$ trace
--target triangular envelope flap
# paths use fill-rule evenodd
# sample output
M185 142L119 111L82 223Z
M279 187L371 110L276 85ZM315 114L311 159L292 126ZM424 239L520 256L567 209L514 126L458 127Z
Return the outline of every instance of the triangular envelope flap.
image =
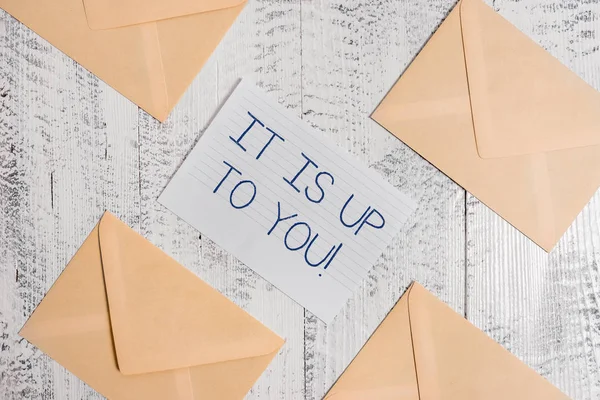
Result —
M163 20L172 18L218 10L237 6L246 2L247 0L133 0L79 0L84 2L88 24L92 30L107 29Z
M450 400L506 400L529 400L534 399L555 400L569 399L542 377L533 371L502 347L419 285L415 284L409 295L409 308L417 373L421 400L445 399Z
M168 256L111 214L105 213L99 227L101 253L111 321L119 370L125 374L146 373L260 356L273 353L281 347L283 340L236 305Z
M559 61L480 0L462 0L460 5L465 56L475 132L479 155L484 158L493 158L535 153L600 144L600 94Z
M232 25L244 7L245 3L241 5L220 10L215 12L199 13L185 17L165 20L156 24L156 28L161 51L161 64L163 69L169 106L172 108L180 99Z
M90 30L87 24L84 7L82 0L58 0L48 1L26 0L0 0L0 7L94 74L145 110L160 120L165 120L170 109L167 100L165 80L161 64L160 48L155 27L151 24L137 25L133 27L112 30L96 31Z
M407 294L405 294L394 307L370 338L325 397L326 400L358 400L367 399L390 400L419 400L409 320Z

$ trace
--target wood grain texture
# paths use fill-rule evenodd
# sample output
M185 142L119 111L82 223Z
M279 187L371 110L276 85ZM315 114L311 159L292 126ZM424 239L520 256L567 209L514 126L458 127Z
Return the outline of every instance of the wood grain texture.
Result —
M105 209L113 209L129 223L136 224L139 208L138 161L136 140L137 108L32 32L2 12L0 19L0 156L0 336L2 340L0 355L0 399L61 399L102 398L83 383L17 335L18 331L73 255Z
M600 399L600 275L598 269L600 258L600 198L598 193L576 220L554 250L548 255L472 196L468 194L467 221L467 250L468 270L467 315L471 321L574 399ZM497 0L492 4L499 12L597 89L600 89L600 5L598 1Z
M52 400L103 399L98 394L16 334L106 208L286 339L285 346L246 398L251 399L320 399L349 363L412 280L417 280L576 400L600 399L600 310L599 306L600 194L595 197L549 256L368 117L453 6L456 0L252 0L166 122L162 125L5 13L0 10L0 400L37 399ZM157 203L155 199L211 121L217 109L244 75L294 112L420 203L417 211L380 258L367 279L333 323L327 326L213 243ZM600 90L600 4L598 0L489 0L490 4L591 84Z

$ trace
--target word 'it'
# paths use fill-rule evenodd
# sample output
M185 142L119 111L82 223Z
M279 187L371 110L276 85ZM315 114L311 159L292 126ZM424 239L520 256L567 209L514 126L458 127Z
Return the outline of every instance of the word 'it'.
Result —
M261 149L257 154L255 158L258 161L267 149L273 142L276 139L282 142L285 142L285 139L280 135L268 127L251 113L247 112L252 119L252 121L248 127L244 130L238 138L234 138L233 136L229 136L229 139L233 141L237 146L245 152L247 152L247 150L242 143L247 134L258 124L259 126L264 128L268 133L265 140L264 145Z

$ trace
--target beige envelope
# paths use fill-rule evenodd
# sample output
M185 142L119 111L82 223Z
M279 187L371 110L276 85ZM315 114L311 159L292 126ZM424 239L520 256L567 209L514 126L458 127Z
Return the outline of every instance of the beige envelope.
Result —
M109 213L106 213L60 276L22 329L20 334L104 396L112 400L163 400L242 399L282 346L283 340L248 314Z
M159 120L163 122L200 70L244 6L247 0L7 0L0 0L0 7L10 14Z
M371 117L547 251L551 250L600 185L600 94L480 0L461 0L379 106Z
M529 400L535 399L555 400L568 398L548 382L422 287L416 283L409 288L326 396L325 400L362 400L366 399L391 400Z

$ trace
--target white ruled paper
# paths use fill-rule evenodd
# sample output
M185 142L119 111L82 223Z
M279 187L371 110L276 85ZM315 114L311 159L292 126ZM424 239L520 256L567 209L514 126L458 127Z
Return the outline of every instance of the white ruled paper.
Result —
M335 317L414 209L415 203L388 183L377 173L367 168L244 79L237 87L161 195L158 201L218 244L326 323Z

